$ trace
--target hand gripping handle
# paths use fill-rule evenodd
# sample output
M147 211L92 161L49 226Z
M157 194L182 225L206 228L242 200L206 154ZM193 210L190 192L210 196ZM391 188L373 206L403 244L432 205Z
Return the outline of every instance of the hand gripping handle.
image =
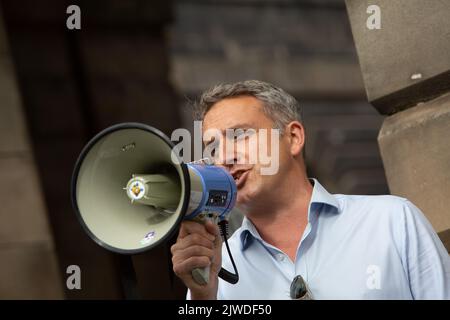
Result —
M208 284L210 275L210 266L202 268L196 268L191 271L192 276L196 283L200 285L204 285ZM217 221L217 215L209 214L204 213L206 214L200 214L193 220L199 223L205 224L207 221L211 221L214 223L218 222Z

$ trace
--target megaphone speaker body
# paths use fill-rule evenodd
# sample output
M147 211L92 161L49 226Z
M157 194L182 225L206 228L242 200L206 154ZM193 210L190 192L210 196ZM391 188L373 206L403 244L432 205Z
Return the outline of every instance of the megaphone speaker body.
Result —
M133 254L146 251L162 243L177 230L181 221L185 219L204 221L209 218L222 220L226 218L235 204L237 191L233 177L223 168L201 164L184 164L173 152L173 143L160 131L150 126L138 123L125 123L109 127L95 136L82 151L76 163L72 179L71 193L73 206L81 224L87 233L93 240L106 249L123 254ZM207 282L209 270L198 270L192 273L197 282Z

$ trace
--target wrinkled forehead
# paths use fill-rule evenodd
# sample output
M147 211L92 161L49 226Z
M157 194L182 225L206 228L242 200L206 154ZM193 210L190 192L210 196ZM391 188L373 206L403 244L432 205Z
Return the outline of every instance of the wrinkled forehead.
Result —
M273 121L267 117L263 110L262 102L253 97L239 97L235 98L230 98L219 101L211 107L205 115L203 122L203 131L211 129L223 131L227 129L253 129L264 128L272 125Z

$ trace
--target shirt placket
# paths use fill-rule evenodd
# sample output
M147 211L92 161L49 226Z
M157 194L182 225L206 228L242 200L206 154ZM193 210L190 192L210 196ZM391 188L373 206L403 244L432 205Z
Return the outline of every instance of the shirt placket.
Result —
M305 243L311 233L312 227L317 221L320 209L320 206L312 205L308 214L308 223L306 227L297 249L297 253L295 263L294 261L295 267L295 271L294 269L295 275L293 276L300 275L303 277L305 281L308 281L307 257L307 253L305 250Z

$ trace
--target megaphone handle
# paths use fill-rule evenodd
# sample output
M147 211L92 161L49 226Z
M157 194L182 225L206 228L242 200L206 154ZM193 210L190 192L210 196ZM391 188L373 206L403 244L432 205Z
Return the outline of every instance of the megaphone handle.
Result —
M200 285L205 285L209 282L210 270L210 266L203 268L196 268L192 270L191 274L196 283ZM212 221L214 223L218 222L217 221L217 215L210 214L206 213L202 213L202 214L197 215L194 219L196 222L204 224L208 221Z
M210 270L210 266L203 268L197 268L193 269L191 273L193 278L197 284L202 285L206 285L209 281Z

